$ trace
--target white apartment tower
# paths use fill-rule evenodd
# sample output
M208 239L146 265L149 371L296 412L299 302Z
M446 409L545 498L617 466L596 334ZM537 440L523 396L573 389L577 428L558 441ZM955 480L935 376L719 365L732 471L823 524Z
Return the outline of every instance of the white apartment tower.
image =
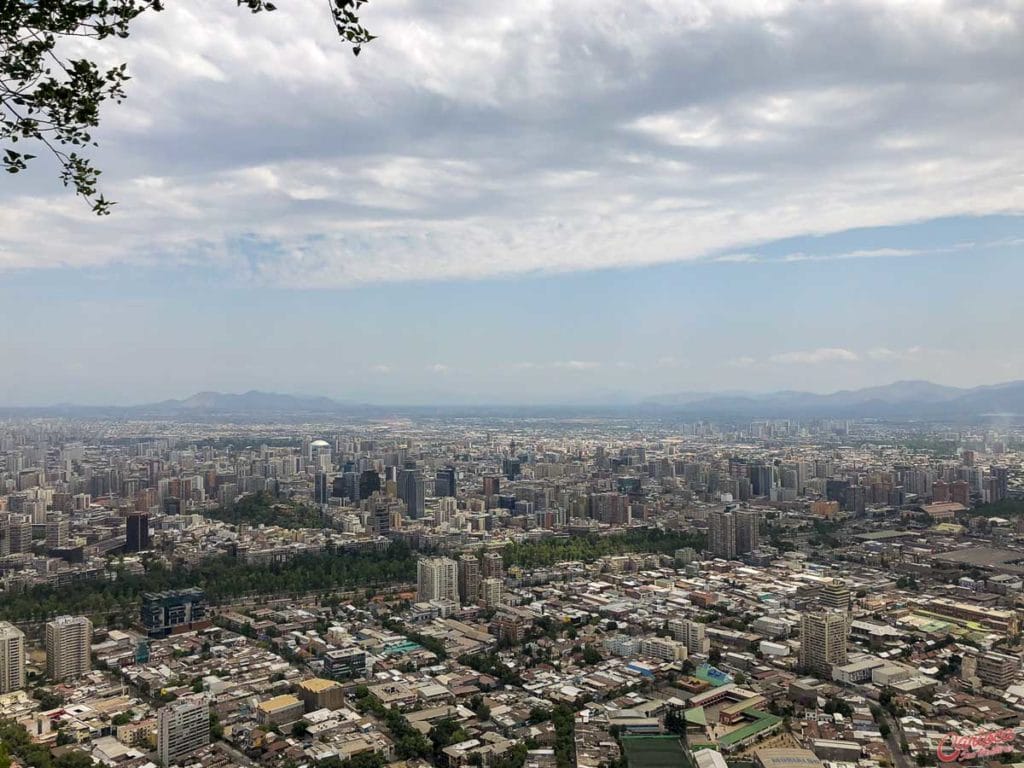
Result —
M47 661L47 673L50 679L57 682L77 678L91 670L91 661L92 623L85 617L61 616L47 623L45 627L45 642Z
M7 622L0 622L0 694L5 694L22 689L25 685L25 660L24 633L13 625Z

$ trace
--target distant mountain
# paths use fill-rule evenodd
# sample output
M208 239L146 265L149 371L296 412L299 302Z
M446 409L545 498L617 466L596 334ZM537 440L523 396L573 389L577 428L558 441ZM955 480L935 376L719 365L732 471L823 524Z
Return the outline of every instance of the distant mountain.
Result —
M829 394L786 391L761 394L749 393L695 398L689 393L649 398L642 403L648 408L673 410L696 414L753 417L813 417L938 419L949 418L972 418L995 414L1024 415L1024 381L965 389L940 385L925 381L914 380L854 390L844 390Z
M156 403L125 408L129 415L163 416L172 417L204 415L230 415L241 416L332 413L350 409L355 405L319 396L301 396L264 392L252 390L241 394L229 394L209 391L197 393L181 400L170 399Z

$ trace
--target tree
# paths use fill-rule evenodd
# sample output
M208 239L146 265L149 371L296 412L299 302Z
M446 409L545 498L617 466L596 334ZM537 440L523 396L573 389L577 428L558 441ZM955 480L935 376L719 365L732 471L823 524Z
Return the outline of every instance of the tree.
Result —
M108 101L119 103L126 97L125 84L130 79L125 62L105 69L89 58L69 58L61 42L80 37L99 41L129 36L132 22L146 11L163 11L166 0L0 0L0 159L7 173L23 172L41 149L58 161L60 180L89 202L96 215L109 214L112 203L97 191L100 172L82 152L96 145L91 132L99 125L101 105ZM358 11L368 0L327 0L338 36L358 55L362 46L375 38L359 22ZM269 0L235 0L254 14L277 9ZM21 149L27 143L29 151Z

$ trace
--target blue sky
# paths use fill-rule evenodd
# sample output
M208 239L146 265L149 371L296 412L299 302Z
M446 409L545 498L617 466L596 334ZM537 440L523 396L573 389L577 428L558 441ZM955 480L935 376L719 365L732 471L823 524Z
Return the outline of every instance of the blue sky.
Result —
M255 17L221 0L197 0L138 18L130 37L87 49L105 63L128 63L128 100L104 112L95 152L104 194L118 202L113 215L98 220L59 184L44 152L29 170L0 184L0 404L145 402L207 390L274 390L388 403L473 402L601 402L683 391L803 389L825 391L917 378L965 386L1024 378L1021 286L1024 242L1024 23L1017 0L965 4L940 0L838 0L824 5L792 0L524 0L520 2L393 0L365 5L364 23L378 38L357 59L338 41L320 5L292 3Z
M0 286L0 310L5 328L19 328L6 344L11 375L4 377L5 400L12 404L145 402L204 390L241 391L252 388L393 403L466 402L600 402L676 391L789 388L828 391L918 377L961 387L1024 377L1024 356L1015 340L1024 310L1005 287L1024 280L1019 240L1024 238L1024 219L1009 216L937 221L775 242L741 251L761 261L720 261L716 255L696 262L498 279L389 283L317 290L276 287L198 269L134 267L14 272ZM921 251L915 255L843 257L851 253L882 250ZM781 261L794 253L821 259Z

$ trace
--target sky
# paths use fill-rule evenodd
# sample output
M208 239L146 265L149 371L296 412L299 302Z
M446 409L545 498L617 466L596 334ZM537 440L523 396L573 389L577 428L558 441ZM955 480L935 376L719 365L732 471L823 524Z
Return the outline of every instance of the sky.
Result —
M384 403L615 402L671 392L796 389L824 392L913 378L966 387L1024 378L1024 302L1019 299L1024 263L1024 2L604 1L372 0L362 20L377 37L356 59L335 36L324 4L282 0L274 13L252 15L223 0L197 0L138 18L128 41L74 41L67 50L129 65L128 100L106 107L95 153L105 195L119 202L111 216L98 218L61 186L45 157L0 184L0 405L139 403L209 391L271 390Z

